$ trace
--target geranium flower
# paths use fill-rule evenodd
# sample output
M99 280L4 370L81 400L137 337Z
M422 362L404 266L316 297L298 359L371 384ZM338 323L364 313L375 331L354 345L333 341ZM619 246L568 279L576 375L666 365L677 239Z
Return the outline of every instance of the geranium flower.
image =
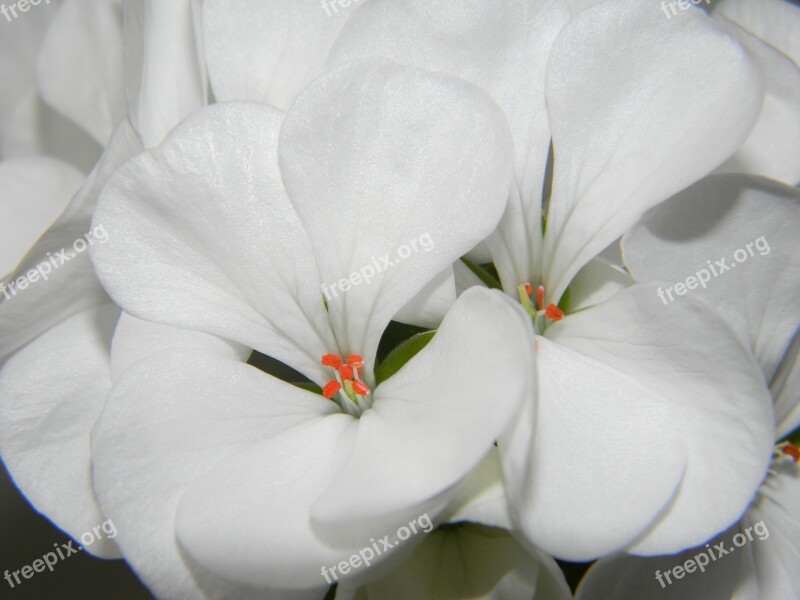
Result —
M221 336L279 359L316 382L329 399L283 383L246 365L202 351L162 353L134 364L115 385L93 439L95 483L102 507L119 528L117 541L134 568L162 596L197 593L203 578L192 581L174 540L176 534L190 559L235 582L281 589L322 589L321 566L335 563L424 511L434 519L446 506L457 485L477 465L514 418L529 389L532 373L519 370L532 359L528 321L504 295L477 289L461 296L428 346L385 382L374 372L377 344L389 320L431 279L489 233L502 215L510 173L511 144L501 111L482 91L462 81L380 62L351 63L315 82L298 97L283 124L279 110L253 103L224 103L187 119L160 147L129 162L106 187L94 218L109 230L109 240L93 254L99 276L110 293L127 311L139 317ZM320 285L339 281L423 232L435 243L429 251L401 260L369 281L326 299Z
M561 2L448 5L377 0L352 15L331 52L331 63L377 54L402 62L451 73L484 87L505 110L515 143L515 175L505 216L488 245L504 290L523 305L536 326L538 403L531 402L516 434L500 443L515 524L533 541L560 558L587 560L627 546L644 554L681 550L725 528L741 514L766 470L771 450L771 414L757 367L723 322L708 309L694 305L679 313L662 309L650 288L638 285L614 295L626 283L617 270L594 262L576 279L581 269L650 208L717 167L746 139L759 112L763 90L746 52L701 12L693 9L670 19L646 3L630 0L606 2L581 12L567 24L566 7ZM553 178L545 225L540 194L552 132ZM728 491L722 503L703 508L698 499L720 486Z
M582 584L578 599L589 600L613 597L621 600L662 595L668 598L701 598L712 600L742 596L773 600L796 597L800 592L800 579L794 566L800 547L800 464L800 451L784 439L800 426L800 378L798 374L798 328L800 316L796 298L800 283L800 274L796 268L800 255L796 234L800 221L800 192L765 179L736 175L710 176L652 211L623 239L626 263L638 279L672 285L694 276L695 282L683 295L693 294L720 312L758 358L774 402L776 447L769 473L742 519L727 531L704 544L677 555L647 559L622 555L598 562ZM663 575L710 549L713 554L699 560L708 563L701 572L695 568L678 578ZM669 308L680 312L684 297L677 297ZM716 492L704 499L711 504L716 501Z

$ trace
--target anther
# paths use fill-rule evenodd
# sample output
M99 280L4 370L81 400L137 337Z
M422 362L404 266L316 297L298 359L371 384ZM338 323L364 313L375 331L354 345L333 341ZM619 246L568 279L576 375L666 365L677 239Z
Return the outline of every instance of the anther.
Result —
M322 391L324 398L330 399L337 393L342 389L342 385L338 382L334 380L330 380L324 387Z
M791 457L794 463L798 463L800 460L800 449L793 444L789 443L780 448L784 455Z
M363 381L354 381L352 384L352 388L355 393L360 396L365 396L370 393L370 389Z
M340 366L339 372L342 380L351 380L355 379L354 372L353 368L347 365Z
M322 356L321 363L324 366L331 367L338 370L342 365L342 361L340 357L336 355L332 354L326 354Z
M364 359L359 355L354 354L350 354L346 360L347 365L359 369L364 366Z
M545 316L549 319L553 321L560 321L564 316L564 312L560 309L554 304L550 304L545 311Z

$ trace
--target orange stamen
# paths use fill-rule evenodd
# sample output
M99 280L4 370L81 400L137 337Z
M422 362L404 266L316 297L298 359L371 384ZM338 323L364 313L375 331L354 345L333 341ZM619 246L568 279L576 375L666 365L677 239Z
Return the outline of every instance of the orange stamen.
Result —
M342 361L340 357L336 355L332 354L324 354L321 360L321 364L325 366L331 367L338 370L342 365Z
M354 380L354 372L353 368L347 365L340 366L339 372L341 377L343 381L350 380Z
M800 460L800 449L796 446L792 444L788 444L781 449L784 454L792 458L793 462L798 463Z
M364 359L360 355L352 354L347 357L346 362L349 366L356 368L362 368L364 365Z
M540 285L537 289L536 296L537 306L537 310L542 310L543 305L544 301L544 287Z
M554 304L550 304L547 308L545 312L545 316L549 319L553 321L559 321L563 319L564 315L563 311Z
M361 381L356 381L352 383L352 388L355 393L360 396L366 396L370 391L369 387L365 383Z
M532 287L529 283L525 283L524 286L525 291L526 293L529 297L532 295L533 291Z
M334 380L330 380L324 387L322 391L324 397L328 399L332 398L333 396L341 390L342 386L340 383Z

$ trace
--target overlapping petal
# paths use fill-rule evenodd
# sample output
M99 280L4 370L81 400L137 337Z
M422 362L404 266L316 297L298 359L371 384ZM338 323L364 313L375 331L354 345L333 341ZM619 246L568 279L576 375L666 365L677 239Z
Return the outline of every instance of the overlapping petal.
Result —
M509 192L509 202L497 235L490 240L494 261L509 292L515 293L516 285L527 280L538 268L541 248L541 230L537 219L542 203L541 194L550 143L550 135L544 89L546 65L552 43L569 18L569 12L563 0L532 1L478 0L456 3L432 3L421 0L396 1L382 0L368 3L350 18L331 52L330 63L334 64L363 57L383 56L397 62L452 74L481 87L502 107L508 120L515 148L514 165L515 178Z
M747 547L752 553L758 580L759 591L763 600L776 600L795 597L800 593L800 574L795 567L797 558L800 554L800 520L796 508L800 503L800 465L785 460L774 466L774 473L770 475L762 486L754 504L742 520L741 530L752 527L761 535Z
M0 274L10 273L38 238L58 217L74 194L82 185L84 176L73 167L60 161L44 157L32 157L0 162L0 249Z
M533 430L501 445L513 516L532 540L556 555L574 559L588 559L630 545L637 554L673 553L701 542L739 518L765 474L773 443L773 417L770 400L758 365L719 316L703 303L688 299L679 312L658 301L655 286L638 285L620 292L604 303L565 318L547 329L547 339L539 339L538 367L539 399ZM533 441L533 451L527 462L518 458L528 435Z
M39 91L31 90L15 107L7 124L0 148L0 155L6 159L42 155L51 156L74 166L86 174L90 173L102 153L102 148L89 134L73 121L50 106L42 99Z
M391 317L426 285L493 230L502 215L511 178L512 148L507 124L500 108L482 91L463 80L382 61L353 61L328 73L304 90L288 113L281 132L280 161L284 184L309 236L324 286L338 286L336 294L326 292L328 313L342 353L355 352L363 356L370 370L380 337ZM371 280L349 287L339 283L369 266L375 272Z
M433 340L398 372L374 390L374 406L360 417L354 448L337 472L337 477L312 507L312 516L322 529L363 540L388 528L382 520L386 514L400 515L404 511L445 494L481 462L496 439L507 430L523 402L528 400L533 386L533 374L529 367L533 363L532 330L529 319L512 301L499 292L477 288L466 291L448 313ZM416 517L417 513L395 517L406 520Z
M796 267L800 259L797 232L800 225L800 191L766 179L740 175L714 175L703 180L648 213L623 239L624 260L635 278L645 282L660 282L667 286L684 285L688 277L706 279L708 283L693 282L693 287L683 292L705 300L725 317L729 325L754 352L767 380L771 380L800 323L800 305L797 301L797 293L800 288L800 271ZM675 302L664 309L680 309L684 299L675 293Z
M276 109L253 103L224 103L190 116L168 136L162 145L135 158L118 171L104 190L94 218L109 231L109 242L93 249L98 275L113 298L129 312L141 318L220 335L280 359L322 384L326 376L318 359L336 345L325 318L317 270L306 235L283 188L277 162L277 138L283 114Z
M199 21L200 9L198 0L178 0L167 2L144 0L129 0L124 4L125 68L125 91L131 122L141 137L146 148L160 144L166 134L186 116L206 104L207 80Z
M6 129L11 123L9 118L14 108L35 86L35 66L39 51L49 26L60 8L60 3L42 4L32 11L28 11L24 18L13 21L13 26L3 25L3 34L0 38L0 80L4 83L0 90L0 142L6 136Z
M580 12L559 34L548 62L547 101L554 146L554 175L543 251L543 279L549 303L557 301L579 269L632 225L648 209L703 176L727 159L748 135L760 111L763 91L757 72L744 50L699 10L681 11L669 20L649 4L634 0L613 0Z
M455 488L492 448L492 443L506 429L529 390L530 380L515 377L532 359L532 347L519 328L530 327L524 314L500 293L474 289L464 294L449 312L432 342L404 367L374 391L374 405L357 420L341 414L309 422L259 444L226 460L187 490L179 508L178 535L192 555L213 570L232 579L285 588L312 587L320 582L320 566L335 564L379 538L427 512L433 519L455 493ZM498 379L486 378L465 359L485 352L482 365ZM486 397L496 397L488 407ZM297 480L295 473L309 474ZM261 474L255 483L253 473Z
M175 538L175 521L180 499L193 482L228 457L275 435L332 411L335 405L320 397L285 384L247 365L216 353L178 349L161 352L133 365L115 385L93 435L92 445L95 484L102 509L114 522L119 532L116 540L127 559L157 596L173 598L222 597L243 598L318 598L319 594L294 595L256 590L220 580L183 555ZM131 502L131 489L136 489L136 502Z
M253 100L267 103L286 111L296 96L305 86L322 73L330 49L347 18L358 5L359 0L351 2L304 0L288 3L281 0L244 0L232 4L224 0L207 0L203 6L203 24L208 70L215 97L218 101L237 100Z
M603 363L543 338L537 338L538 402L533 417L523 412L514 436L500 444L513 520L531 541L556 556L570 560L589 560L630 544L654 521L672 499L686 467L687 453L681 425L664 402L653 393Z
M74 315L46 332L8 360L0 374L0 449L4 462L18 487L34 507L75 538L104 522L105 518L96 501L92 485L90 450L90 433L102 410L106 396L111 388L108 352L112 333L120 310L111 303ZM120 557L113 540L102 538L86 550L99 556Z
M652 558L638 557L622 554L599 561L588 572L577 591L576 600L639 600L647 598L662 598L666 600L684 600L688 598L700 600L773 600L769 597L759 595L753 587L755 583L755 571L749 547L714 561L706 552L721 541L726 549L731 546L730 539L738 530L738 526L733 528L708 541L709 547L703 545L677 554ZM706 564L701 571L695 565L691 572L679 572L680 578L676 578L671 572L675 567L683 567L702 553L706 556L698 559Z
M122 34L122 8L120 2L105 0L69 0L64 4L48 30L37 63L37 83L44 99L52 106L71 119L87 132L103 147L107 144L120 121L124 118L126 108L122 80L123 53Z
M383 599L390 600L435 600L443 598L469 598L491 600L516 600L522 598L535 598L543 600L561 600L572 597L562 577L557 579L530 554L507 532L500 529L473 524L463 524L455 527L438 530L425 539L406 562L387 576L366 586L355 598L359 600Z
M757 2L746 0L720 0L714 4L714 12L721 14L738 24L793 59L796 64L800 65L800 40L796 33L800 27L800 11L796 5L787 0L761 0Z
M719 171L746 173L770 177L794 185L800 182L800 122L800 66L783 54L723 17L717 16L715 21L746 48L762 76L765 94L760 116L751 134L729 160L720 167Z
M56 222L31 249L10 277L16 279L43 263L55 264L47 280L39 280L11 299L0 303L0 327L4 334L0 342L0 357L5 356L67 317L87 309L107 302L108 298L96 278L87 252L76 253L73 248L76 240L86 240L86 235L95 229L90 229L92 212L101 189L111 174L119 165L141 149L141 143L127 122L123 120L97 166ZM63 251L74 255L63 263L60 253ZM94 244L102 245L102 229Z

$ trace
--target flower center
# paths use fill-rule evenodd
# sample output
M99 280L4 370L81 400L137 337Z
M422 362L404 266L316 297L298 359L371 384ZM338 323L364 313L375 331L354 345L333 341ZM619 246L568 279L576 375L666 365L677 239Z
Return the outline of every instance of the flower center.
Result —
M561 321L564 317L564 312L555 305L551 303L547 307L543 307L544 303L544 287L540 285L536 290L536 301L535 306L532 298L534 291L530 283L525 283L518 286L518 296L520 302L533 321L535 330L537 334L543 334L548 325L548 321Z
M360 355L350 354L346 359L334 354L324 354L321 360L321 365L334 369L334 377L322 388L323 396L338 403L345 412L357 416L372 405L372 400L369 386L361 378L361 371L364 366L364 360Z
M792 443L784 442L777 445L774 453L780 458L789 458L795 463L800 462L800 449Z

